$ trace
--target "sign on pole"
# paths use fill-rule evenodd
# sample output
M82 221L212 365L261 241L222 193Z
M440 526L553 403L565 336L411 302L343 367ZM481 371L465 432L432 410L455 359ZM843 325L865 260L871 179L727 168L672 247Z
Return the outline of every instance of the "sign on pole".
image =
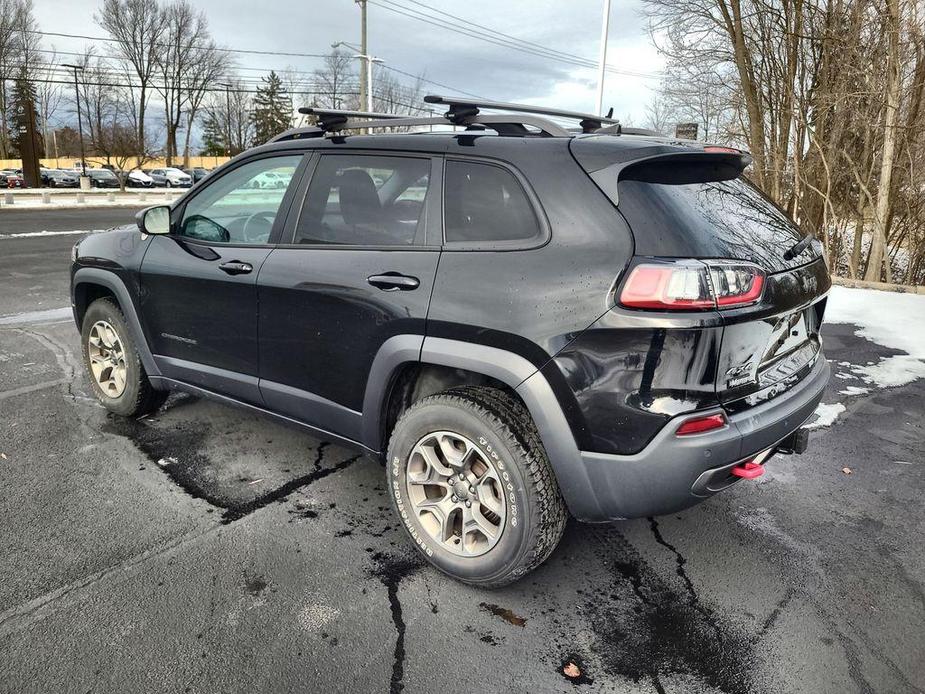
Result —
M698 123L678 123L676 126L675 137L679 139L692 140L696 140L698 135Z

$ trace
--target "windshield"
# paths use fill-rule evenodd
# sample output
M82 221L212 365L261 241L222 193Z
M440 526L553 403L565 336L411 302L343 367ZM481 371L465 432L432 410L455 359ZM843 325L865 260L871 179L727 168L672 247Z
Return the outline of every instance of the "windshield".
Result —
M783 258L784 253L805 235L788 216L742 176L725 180L697 180L696 175L678 175L679 164L634 167L625 172L619 183L619 208L632 228L638 255L701 258L734 258L753 262L770 272L777 272L804 264L818 257L818 249L813 245L789 262Z

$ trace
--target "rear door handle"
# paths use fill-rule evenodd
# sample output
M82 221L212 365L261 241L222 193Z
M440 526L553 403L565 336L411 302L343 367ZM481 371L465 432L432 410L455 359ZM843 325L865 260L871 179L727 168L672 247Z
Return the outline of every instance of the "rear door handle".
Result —
M368 276L368 283L384 291L396 291L400 290L405 291L416 289L420 284L419 278L404 275L394 272L377 275Z
M229 261L224 263L219 266L220 269L230 275L246 274L252 272L253 266L248 263L235 260L233 261Z

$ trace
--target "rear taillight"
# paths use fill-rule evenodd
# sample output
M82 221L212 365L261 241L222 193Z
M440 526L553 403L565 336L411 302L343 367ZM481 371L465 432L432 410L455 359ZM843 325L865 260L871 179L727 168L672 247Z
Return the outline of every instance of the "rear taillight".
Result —
M664 264L645 263L635 266L624 284L620 297L620 304L626 307L665 310L702 310L718 308L723 309L748 305L759 300L763 290L765 273L755 265L734 261L684 261Z

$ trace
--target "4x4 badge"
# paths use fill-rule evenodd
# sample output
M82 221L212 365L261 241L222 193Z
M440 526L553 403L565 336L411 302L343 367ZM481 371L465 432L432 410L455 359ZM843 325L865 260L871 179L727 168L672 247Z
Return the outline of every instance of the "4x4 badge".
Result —
M726 384L727 388L732 388L747 384L754 380L751 374L752 366L751 361L744 364L735 366L727 370L725 374L727 379Z

